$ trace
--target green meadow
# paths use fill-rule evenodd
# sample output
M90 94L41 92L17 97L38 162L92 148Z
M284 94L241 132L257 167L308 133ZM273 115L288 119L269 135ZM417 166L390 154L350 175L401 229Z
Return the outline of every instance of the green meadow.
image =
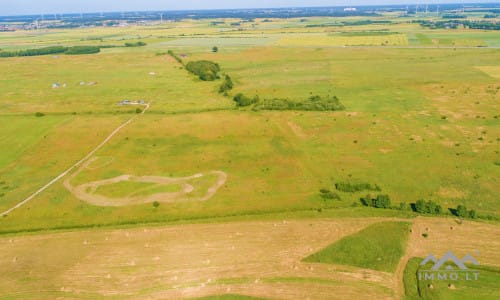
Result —
M407 242L410 224L406 222L385 222L383 223L377 223L354 234L346 237L336 242L304 259L305 262L311 262L348 265L388 272L394 272L399 262L405 251L405 246Z

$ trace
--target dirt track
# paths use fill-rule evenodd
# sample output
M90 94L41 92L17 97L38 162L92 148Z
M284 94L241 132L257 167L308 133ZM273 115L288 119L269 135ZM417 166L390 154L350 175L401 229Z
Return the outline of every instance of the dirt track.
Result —
M64 186L78 198L91 204L98 206L122 206L147 203L151 203L156 201L161 202L200 201L205 201L214 196L218 189L224 185L227 179L227 174L221 171L213 171L203 174L196 174L192 176L180 178L175 178L155 176L143 176L123 175L105 180L95 181L79 185L75 187L71 184L71 180L73 179L84 170L88 168L91 163L99 158L94 157L86 162L75 172L64 181ZM95 193L99 187L118 183L123 181L149 183L154 183L164 185L178 185L182 186L182 190L178 192L163 193L159 193L143 197L138 196L134 197L112 198L100 195ZM211 186L207 190L204 196L198 197L187 197L198 188L188 183L191 180L201 178L208 175L214 175L218 176L217 181Z
M139 115L134 115L134 116L118 127L114 130L98 145L83 158L53 179L48 183L36 191L28 197L13 207L0 214L3 216L5 216L9 214L13 211L29 202L68 174L73 170L85 162L89 159L100 149L104 146L118 133L125 127L135 120ZM139 114L142 115L150 108L150 104L144 104L145 109Z

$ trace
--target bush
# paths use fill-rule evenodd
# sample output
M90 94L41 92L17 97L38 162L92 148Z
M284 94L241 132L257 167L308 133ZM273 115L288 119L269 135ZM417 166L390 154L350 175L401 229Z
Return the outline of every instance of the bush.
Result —
M387 209L391 207L391 203L389 195L378 195L376 199L374 199L372 206L376 208L382 208Z
M41 117L45 116L45 114L41 112L36 112L35 115L37 117Z
M253 98L248 97L242 94L243 93L239 93L233 98L233 102L234 100L238 106L242 107L251 105L259 102L259 98L260 97L256 96Z
M365 183L353 183L339 182L335 184L335 188L339 191L345 192L352 193L363 191L381 191L381 188L377 185L372 186L371 184Z
M312 96L307 99L302 101L294 101L287 99L267 99L257 106L257 109L266 110L285 110L308 111L333 111L344 110L345 106L341 104L339 100L336 96L323 98L319 96Z
M333 192L328 189L322 189L320 190L321 196L322 198L326 200L341 200L340 196L337 194Z
M154 201L153 203L153 207L156 208L157 208L161 205L160 204L158 201Z
M234 86L231 77L228 75L226 75L224 79L224 81L221 85L219 89L219 93L222 94L226 93L227 91L232 90L233 86Z
M406 202L401 202L400 205L400 207L399 207L401 211L408 211L410 207L409 206Z
M217 46L215 46L212 48L212 52L217 53L219 50Z
M92 54L99 53L100 51L100 47L96 46L75 46L67 49L64 53L68 55L73 55Z
M467 208L463 205L458 205L456 210L456 214L458 217L465 218L468 216Z
M213 81L219 78L218 75L219 70L220 72L220 68L218 64L210 61L203 60L201 61L196 61L190 62L186 65L186 69L190 72L198 76L201 80L206 81Z
M138 108L137 107L135 111L137 113L135 114L139 114L142 113L142 109Z
M183 64L183 62L181 58L176 55L175 54L172 50L168 50L167 53L169 55L173 58L178 62L181 64Z
M147 44L141 41L134 43L127 42L129 43L125 43L125 47L139 47L146 46Z
M438 215L442 213L442 206L431 200L430 200L426 202L425 200L421 199L422 200L418 200L415 204L415 210L417 213L424 214L433 214Z

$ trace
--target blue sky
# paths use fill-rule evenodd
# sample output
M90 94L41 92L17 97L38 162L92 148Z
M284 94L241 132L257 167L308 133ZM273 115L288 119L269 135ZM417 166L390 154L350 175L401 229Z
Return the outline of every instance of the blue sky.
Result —
M485 0L481 1L467 0L463 1L459 0L376 0L372 1L362 0L353 0L349 1L343 0L254 0L250 1L226 0L0 0L0 15L38 14L67 13L72 12L76 13L85 12L116 11L161 10L198 9L231 8L274 7L309 6L352 6L366 4L394 4L457 3L464 2L468 3L477 2L485 2L498 3L498 0Z

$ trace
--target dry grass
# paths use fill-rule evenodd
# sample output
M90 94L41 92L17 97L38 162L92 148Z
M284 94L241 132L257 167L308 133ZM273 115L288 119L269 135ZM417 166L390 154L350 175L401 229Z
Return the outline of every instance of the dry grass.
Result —
M321 220L258 222L201 225L187 225L159 228L61 233L33 236L1 238L0 279L1 297L52 298L56 296L91 298L95 299L115 296L132 299L193 297L226 292L247 294L255 296L282 297L293 299L302 299L306 296L317 298L326 298L339 288L342 292L336 297L340 298L368 295L379 299L391 297L394 284L391 274L342 266L302 263L301 259L334 241L383 219L368 218L364 219L346 219L341 221Z

